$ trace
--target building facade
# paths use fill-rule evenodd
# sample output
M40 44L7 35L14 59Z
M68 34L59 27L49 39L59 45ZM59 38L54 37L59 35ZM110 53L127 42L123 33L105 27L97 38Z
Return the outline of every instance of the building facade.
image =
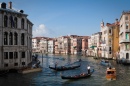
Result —
M54 54L55 53L54 50L54 44L55 46L54 42L55 43L53 38L49 38L48 41L48 53L50 54Z
M71 54L81 54L82 52L82 37L80 36L74 35L70 35L70 44L71 48L70 46Z
M120 53L119 51L120 55L120 59L125 59L130 60L130 11L125 11L127 12L122 12L122 14L120 18L120 29L119 36L119 40L120 46L119 44L120 48Z
M88 44L88 40L89 36L83 36L82 39L82 55L87 55Z
M92 34L90 38L88 40L88 47L89 45L88 49L87 54L88 52L88 56L92 56L101 57L101 50L102 52L101 47L101 36L102 36L101 32L97 32L99 33Z
M102 45L101 43L102 47L102 57L104 57L110 59L111 58L116 59L117 56L116 55L117 52L119 52L119 23L117 18L116 21L114 23L110 24L111 23L106 23L106 26L104 26L104 22L101 23L101 27L102 37Z
M26 13L25 15L23 10L17 11L13 9L12 8L12 2L9 2L8 5L9 5L7 9L6 3L3 2L1 5L0 10L0 41L0 69L15 69L26 66L32 61L32 28L33 24L31 23L27 17L28 16Z
M111 39L112 32L111 31L112 28L108 26L110 26L110 23L106 23L106 26L105 26L103 21L102 20L101 25L102 38L101 42L102 40L101 44L102 42L101 47L102 45L102 55L101 53L102 57L107 58L112 58L112 52L111 54L112 49L112 45L109 44L109 42Z

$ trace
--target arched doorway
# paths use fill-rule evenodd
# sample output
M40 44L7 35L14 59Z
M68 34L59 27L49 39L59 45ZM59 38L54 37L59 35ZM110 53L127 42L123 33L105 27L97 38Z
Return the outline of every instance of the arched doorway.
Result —
M126 53L126 59L129 59L129 53Z

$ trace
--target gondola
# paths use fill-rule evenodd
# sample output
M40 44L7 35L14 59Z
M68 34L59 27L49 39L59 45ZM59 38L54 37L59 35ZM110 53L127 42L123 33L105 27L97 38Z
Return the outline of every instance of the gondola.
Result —
M64 79L81 79L90 77L94 71L94 69L89 73L91 74L86 73L82 73L78 75L70 76L65 76L61 75L61 78Z
M67 66L69 67L66 66L54 67L49 66L49 68L54 70L59 71L69 70L77 68L81 67L79 66L81 65L78 65L74 66Z

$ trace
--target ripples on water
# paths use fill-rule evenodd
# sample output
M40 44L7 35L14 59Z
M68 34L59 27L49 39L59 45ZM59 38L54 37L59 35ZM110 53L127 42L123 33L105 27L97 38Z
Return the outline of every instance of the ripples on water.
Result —
M111 81L106 80L105 75L106 71L106 67L99 64L100 60L95 60L91 57L71 56L44 56L43 58L43 62L42 64L41 62L41 66L43 66L43 71L39 72L26 74L22 75L23 74L9 73L9 74L5 76L1 76L0 79L0 86L130 86L130 66L125 66L117 64L116 63L115 61L111 60L111 62L112 66L116 68L117 72L117 80ZM72 63L78 60L80 57L83 61L81 63L81 67L74 70L69 70L61 72L57 72L52 70L48 68L50 64L52 67L56 61L57 63L58 61L58 65L63 65L67 63ZM87 65L90 65L95 71L91 77L89 78L74 80L65 80L61 79L60 75L62 74L65 75L73 75L78 74L82 72L86 72L87 70ZM42 62L42 58L40 55L39 60ZM65 60L59 59L57 58L65 58Z

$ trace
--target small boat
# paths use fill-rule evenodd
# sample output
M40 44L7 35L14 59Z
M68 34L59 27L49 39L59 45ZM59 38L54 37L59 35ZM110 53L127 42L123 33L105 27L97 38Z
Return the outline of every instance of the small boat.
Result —
M106 66L111 66L111 63L107 60L101 60L100 64Z
M90 77L94 71L94 69L89 73L91 74L86 73L82 73L78 75L70 76L65 76L61 75L61 78L64 79L81 79Z
M101 59L98 57L93 57L93 59L97 59L95 60Z
M26 68L24 69L20 69L18 72L18 73L25 74L33 72L37 72L42 71L42 68Z
M130 65L130 60L126 59L122 59L121 61L123 65Z
M106 79L109 80L116 80L116 69L114 68L107 68L106 73Z
M57 66L59 67L53 67L49 66L49 68L54 70L59 71L69 70L77 68L81 67L79 66L81 65L78 65L74 66L67 66L69 67L65 66L59 66L61 67Z

